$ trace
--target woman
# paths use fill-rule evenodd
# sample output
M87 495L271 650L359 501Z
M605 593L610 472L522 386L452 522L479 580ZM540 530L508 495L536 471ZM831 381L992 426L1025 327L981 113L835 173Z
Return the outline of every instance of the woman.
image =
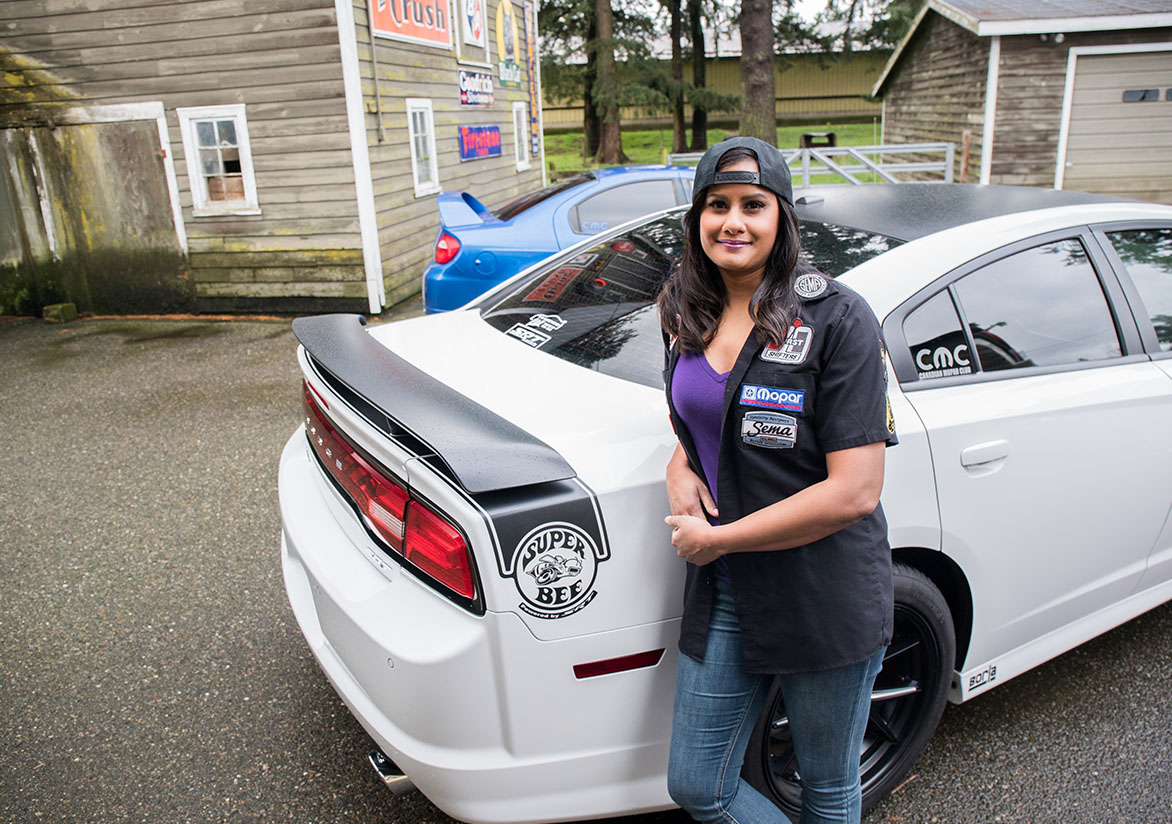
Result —
M684 220L686 247L679 267L665 285L658 304L669 338L667 397L679 444L666 470L673 546L688 563L669 768L669 788L674 800L697 820L746 823L787 821L781 811L739 777L747 742L775 677L784 699L803 788L802 823L860 821L859 757L872 686L892 631L893 593L886 523L879 505L885 445L897 442L886 399L886 369L878 322L859 295L799 262L799 239L788 167L777 149L755 138L732 138L709 148L697 167L694 201Z

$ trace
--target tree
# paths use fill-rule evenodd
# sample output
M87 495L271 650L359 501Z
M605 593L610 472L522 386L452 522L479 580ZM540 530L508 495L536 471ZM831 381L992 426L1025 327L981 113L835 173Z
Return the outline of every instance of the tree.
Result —
M702 23L701 0L688 0L688 8L690 27L690 36L692 51L693 78L692 82L695 89L706 89L706 59L704 33ZM707 149L707 109L703 104L704 100L693 98L693 109L691 152L703 151Z
M774 42L772 16L772 3L768 0L742 0L740 25L742 50L741 63L743 95L740 124L740 135L760 138L776 146L775 86L774 77L773 52Z
M596 0L595 11L597 36L588 50L592 48L597 56L597 79L594 85L594 103L600 119L599 146L594 160L601 164L614 164L623 162L626 158L622 151L620 117L620 92L618 72L615 62L614 37L614 19L610 0Z
M687 150L684 116L684 83L683 79L682 28L680 0L663 0L668 5L670 17L671 61L671 79L668 86L672 112L673 129L672 152L683 152Z

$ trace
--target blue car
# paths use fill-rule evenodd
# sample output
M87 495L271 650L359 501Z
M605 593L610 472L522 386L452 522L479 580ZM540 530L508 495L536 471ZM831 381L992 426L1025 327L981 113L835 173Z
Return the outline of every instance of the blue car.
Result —
M695 168L682 166L628 166L602 168L562 180L523 196L498 209L490 210L468 192L441 193L436 197L441 222L435 243L433 260L423 272L423 304L427 312L439 312L457 308L530 265L585 238L651 212L690 202Z

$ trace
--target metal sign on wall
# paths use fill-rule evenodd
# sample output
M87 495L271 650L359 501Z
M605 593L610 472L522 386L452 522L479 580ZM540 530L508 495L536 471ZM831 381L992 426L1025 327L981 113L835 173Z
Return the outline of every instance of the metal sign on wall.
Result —
M461 106L492 106L494 102L494 94L493 77L491 73L459 70L458 75L458 83Z
M524 6L525 28L525 41L526 63L529 86L529 99L531 154L539 157L541 148L541 134L538 114L540 107L537 66L535 5L531 2L526 2Z
M501 156L502 148L500 127L495 125L486 125L482 126L460 126L459 131L459 141L460 161L466 161Z
M446 49L452 49L452 20L449 0L378 0L371 8L371 28L377 36Z
M519 30L512 0L501 0L496 12L496 37L498 61L498 75L503 86L520 89L522 83L522 69L520 63L524 58L521 50Z

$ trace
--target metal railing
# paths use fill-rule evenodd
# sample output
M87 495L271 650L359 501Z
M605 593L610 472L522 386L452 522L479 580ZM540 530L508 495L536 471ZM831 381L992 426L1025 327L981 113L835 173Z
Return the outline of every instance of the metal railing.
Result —
M923 144L891 144L872 146L845 146L784 149L782 153L790 167L796 188L810 186L813 176L832 175L850 184L861 184L874 181L862 180L859 176L869 176L890 183L905 182L896 175L918 175L918 182L924 182L924 174L941 175L939 179L928 178L928 182L953 182L953 172L955 147L954 143L927 143ZM690 165L697 163L704 153L672 153L666 156L666 162ZM884 162L885 158L894 156L909 156L908 160ZM926 160L922 157L943 154L941 160Z

